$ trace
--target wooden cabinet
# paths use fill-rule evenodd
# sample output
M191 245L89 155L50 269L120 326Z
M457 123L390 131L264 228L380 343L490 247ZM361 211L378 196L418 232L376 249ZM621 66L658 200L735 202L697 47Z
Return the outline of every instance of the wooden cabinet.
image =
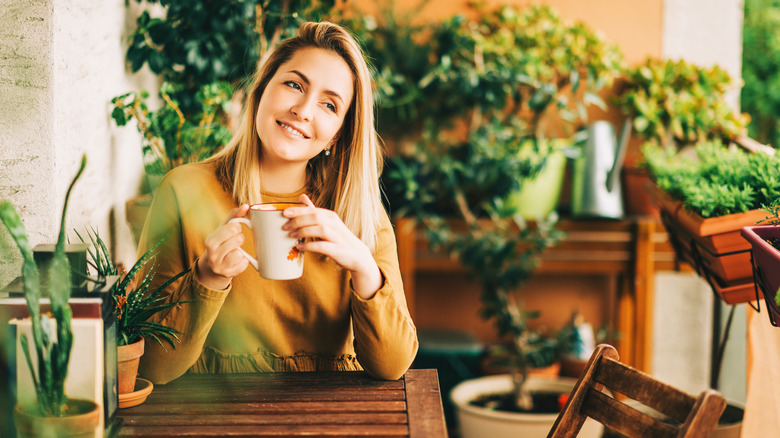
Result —
M567 233L565 239L559 244L544 253L536 274L550 274L566 276L589 275L602 275L608 278L606 296L610 321L620 334L616 346L621 355L621 360L641 369L648 369L650 364L650 351L652 339L653 280L656 269L678 269L665 231L656 218L643 216L618 220L560 220L559 227ZM464 272L457 261L443 254L430 252L424 233L417 228L415 222L409 219L400 219L395 222L400 264L410 310L415 315L418 298L427 291L416 289L416 276L426 273Z

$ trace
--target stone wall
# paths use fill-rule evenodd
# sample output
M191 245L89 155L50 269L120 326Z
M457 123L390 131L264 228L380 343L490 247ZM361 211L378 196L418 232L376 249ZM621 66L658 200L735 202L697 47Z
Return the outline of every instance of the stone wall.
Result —
M84 174L74 190L67 217L67 226L72 239L77 239L71 230L92 226L111 244L117 260L133 263L135 256L135 249L124 218L124 202L138 191L142 170L139 135L133 127L117 128L110 118L110 99L126 91L152 85L149 74L130 75L125 67L124 50L128 27L134 22L137 8L132 1L128 9L122 0L91 2L40 0L1 0L0 5L0 87L0 199L10 199L20 212L33 245L55 241L65 192L83 154L87 155L88 164ZM18 274L20 257L4 227L0 232L0 284L5 284Z

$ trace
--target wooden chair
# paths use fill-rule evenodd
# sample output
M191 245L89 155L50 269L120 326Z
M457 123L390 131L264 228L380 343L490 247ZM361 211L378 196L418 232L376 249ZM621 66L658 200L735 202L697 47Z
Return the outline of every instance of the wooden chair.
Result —
M596 349L547 437L550 438L567 438L576 436L588 416L612 430L629 437L710 437L726 404L724 397L715 390L709 389L702 392L697 398L683 392L621 362L615 348L606 344L599 344ZM662 422L657 415L649 415L608 394L608 392L622 394L659 412L669 418Z

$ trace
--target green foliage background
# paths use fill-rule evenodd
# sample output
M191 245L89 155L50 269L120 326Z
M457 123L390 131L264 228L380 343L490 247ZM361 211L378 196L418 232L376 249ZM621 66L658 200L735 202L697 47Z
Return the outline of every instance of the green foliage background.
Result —
M743 58L742 75L744 83L741 96L742 110L750 114L752 121L747 128L750 136L760 142L769 144L775 147L780 146L780 0L745 0L743 32Z

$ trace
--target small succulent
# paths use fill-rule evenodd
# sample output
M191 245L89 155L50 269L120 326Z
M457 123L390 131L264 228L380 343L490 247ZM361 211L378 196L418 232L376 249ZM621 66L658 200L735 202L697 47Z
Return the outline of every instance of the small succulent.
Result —
M151 289L151 283L156 273L155 260L156 255L155 251L164 239L153 246L140 257L129 271L125 272L110 259L107 247L101 237L93 230L88 230L87 236L94 249L88 249L89 263L97 272L100 277L119 275L123 277L114 285L111 292L117 321L118 335L118 345L127 345L146 337L153 339L164 348L163 339L175 347L175 342L181 342L178 336L181 332L157 322L149 321L152 316L159 312L188 301L165 302L165 298L159 295L168 286L186 273L184 271L172 277L156 288ZM142 278L136 279L137 273L149 263L152 263L151 267ZM84 238L76 232L83 243Z

